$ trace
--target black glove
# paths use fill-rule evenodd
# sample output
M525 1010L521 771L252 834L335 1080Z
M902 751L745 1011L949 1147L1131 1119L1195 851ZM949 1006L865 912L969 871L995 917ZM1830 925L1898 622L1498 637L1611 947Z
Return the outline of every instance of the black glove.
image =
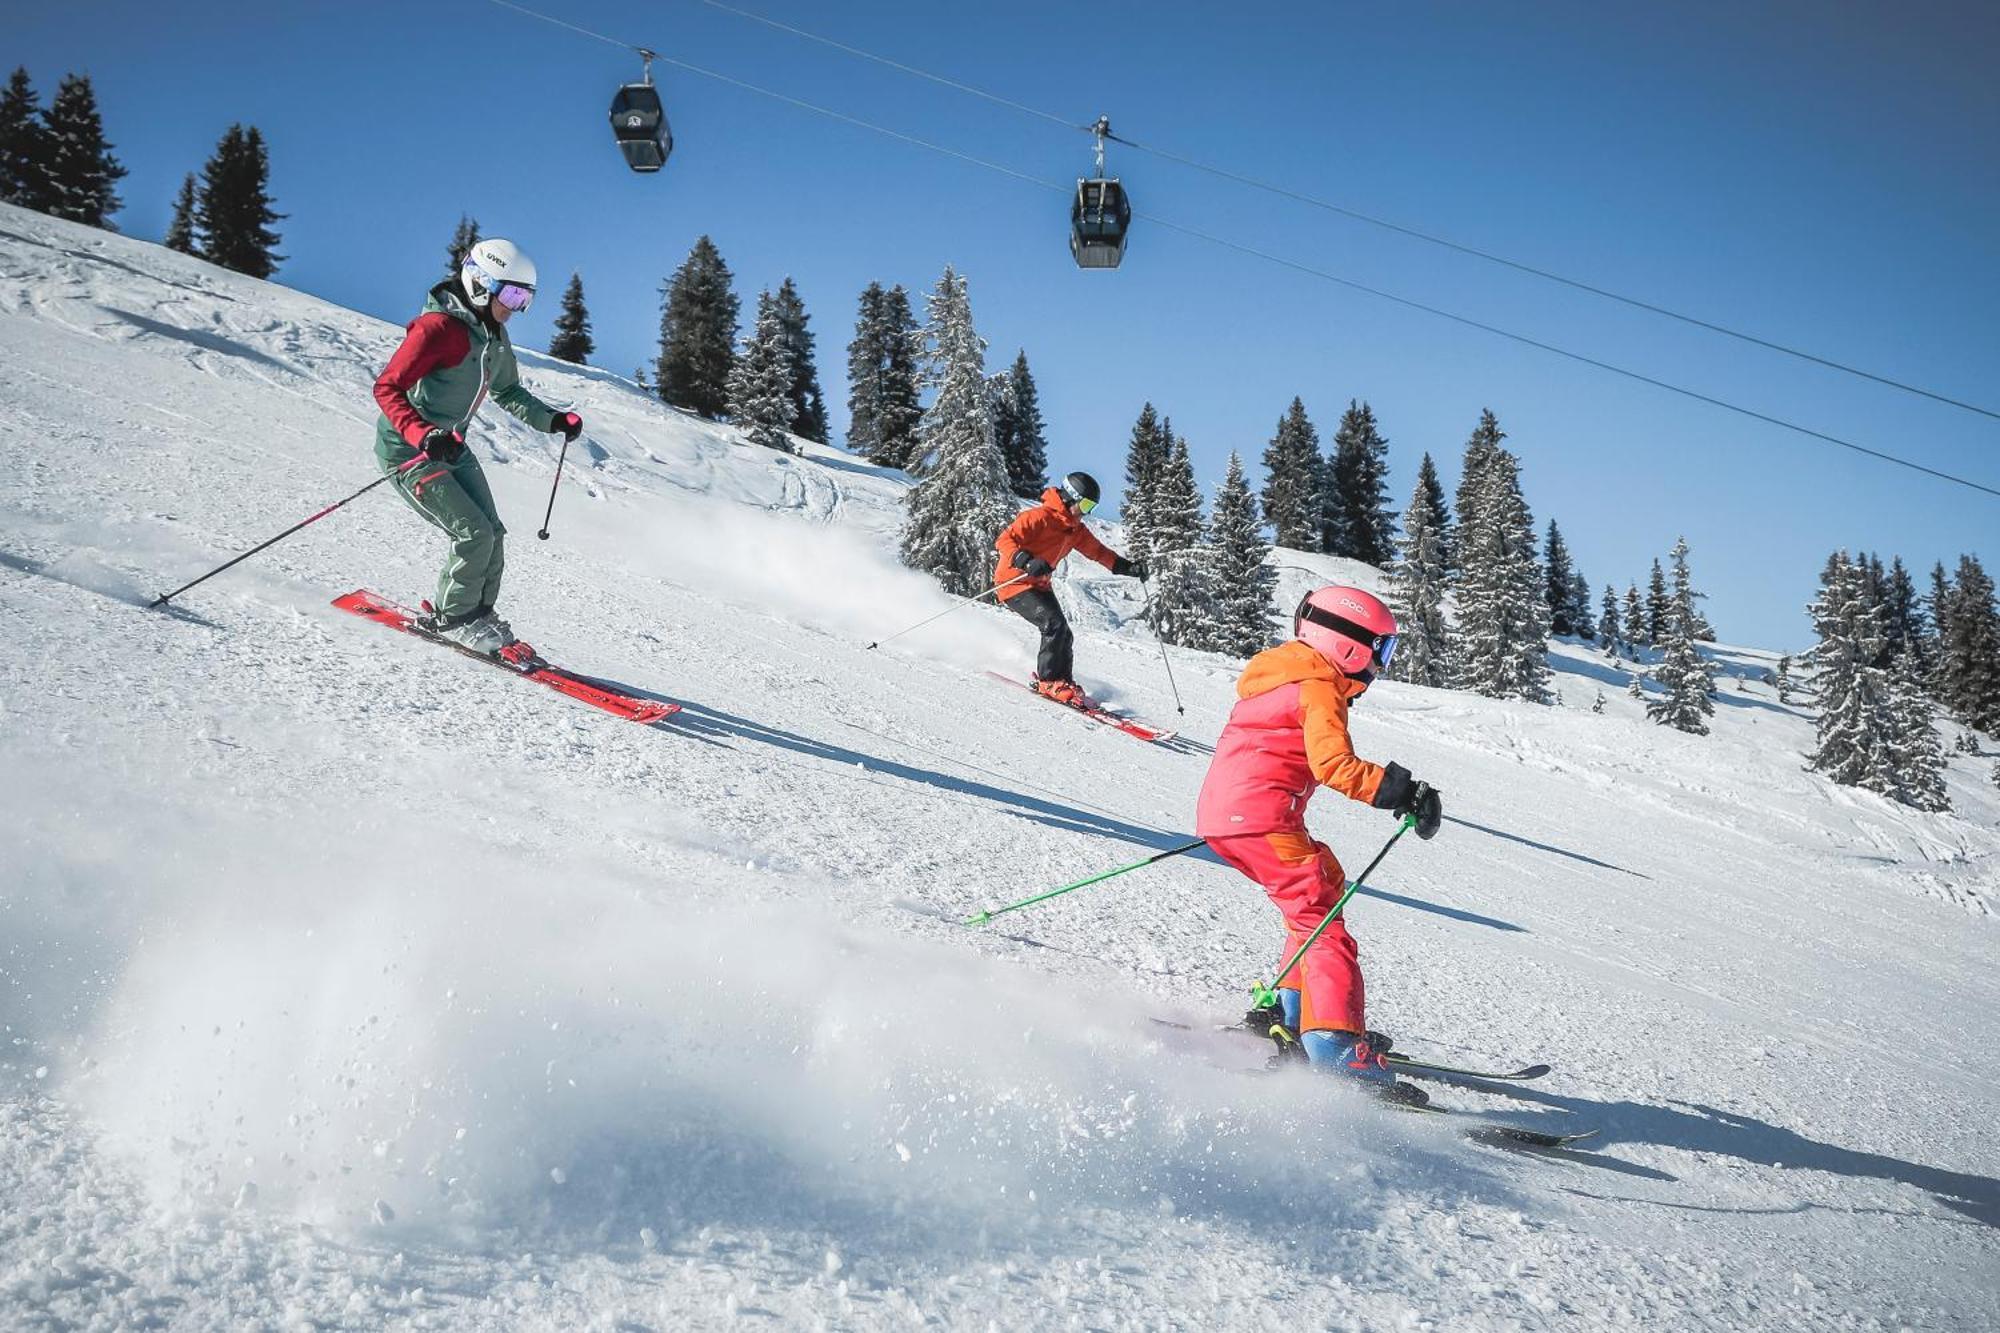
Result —
M465 446L464 438L456 431L441 427L433 427L423 437L420 448L431 460L448 465L454 463L462 456Z
M1421 839L1427 840L1436 835L1442 819L1441 800L1437 792L1429 784L1413 779L1409 771L1399 764L1393 762L1386 766L1384 776L1371 803L1374 808L1392 811L1399 819L1416 815L1415 831Z
M548 433L564 435L566 442L573 442L581 435L583 427L582 418L576 412L560 412L555 414Z
M1134 577L1142 581L1148 579L1147 567L1143 558L1135 560L1120 556L1115 558L1111 571L1115 577Z
M1034 556L1028 551L1024 549L1016 552L1012 560L1013 566L1031 577L1042 577L1051 573L1052 567L1048 562Z

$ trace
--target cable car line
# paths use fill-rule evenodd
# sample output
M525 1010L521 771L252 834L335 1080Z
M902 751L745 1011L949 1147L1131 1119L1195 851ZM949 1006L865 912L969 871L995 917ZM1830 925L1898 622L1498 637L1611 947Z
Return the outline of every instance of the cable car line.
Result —
M1234 183L1446 249L1632 308L1998 421L2000 412L1986 407L1588 282L1305 193L1146 143L1117 136L1107 136L1122 145ZM991 92L717 0L697 0L701 4L995 104L1069 129L1090 132L1092 127Z
M1345 277L1320 268L1157 215L1135 211L1132 215L1148 223L1313 277L1606 372L1938 479L2000 498L2000 489L1640 372ZM685 61L655 53L654 60L819 115L997 173L1017 181L1061 194L1070 194L1070 187L943 145ZM532 10L512 0L488 0L492 3L634 52L646 49Z

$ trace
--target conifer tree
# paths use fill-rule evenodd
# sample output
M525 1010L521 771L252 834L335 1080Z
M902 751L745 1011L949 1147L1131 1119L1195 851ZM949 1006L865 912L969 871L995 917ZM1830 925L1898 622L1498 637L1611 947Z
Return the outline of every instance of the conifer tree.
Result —
M828 443L829 427L826 409L816 370L815 338L808 327L810 319L791 277L786 276L774 298L791 366L791 381L786 392L792 407L792 415L788 427L791 434L821 444Z
M89 77L71 74L64 77L44 116L48 203L45 211L54 216L113 231L109 218L122 205L114 186L127 172L110 151Z
M905 290L899 285L886 291L873 282L860 296L855 337L848 346L850 422L846 446L878 466L907 468L913 465L917 424L921 414L917 359L921 341Z
M1212 514L1209 563L1214 604L1213 650L1239 657L1249 657L1271 645L1271 599L1277 576L1266 562L1271 548L1262 535L1258 502L1248 486L1239 454L1232 451L1223 483L1217 492Z
M1387 505L1387 440L1381 435L1369 404L1351 400L1336 431L1333 450L1323 470L1321 549L1383 568L1395 557L1395 520Z
M1789 694L1792 687L1791 670L1792 659L1790 654L1781 655L1778 663L1774 683L1779 704L1786 704L1790 703Z
M1320 546L1321 468L1319 438L1299 398L1295 397L1262 456L1267 478L1261 496L1266 519L1272 525L1276 545L1314 551Z
M1458 617L1453 648L1452 675L1455 684L1490 697L1547 702L1549 613L1532 517L1518 484L1518 463L1512 453L1495 443L1475 468L1478 482L1458 527L1460 568L1453 591ZM1482 429L1494 420L1489 412L1482 418Z
M1005 392L999 396L1000 413L995 420L996 440L1006 461L1011 491L1022 499L1035 500L1048 485L1045 428L1038 402L1038 393L1023 349L1019 351L1011 369L1005 375Z
M1652 564L1645 606L1646 641L1651 646L1659 646L1665 643L1666 628L1670 613L1670 605L1664 573L1659 560L1655 558Z
M1943 699L1939 683L1935 677L1941 657L1941 644L1948 635L1948 621L1951 597L1950 583L1943 564L1935 561L1931 576L1931 590L1927 600L1930 632L1929 657L1933 673L1932 689L1934 697Z
M194 219L196 186L194 173L187 173L176 197L169 227L163 241L164 247L189 255L199 255L194 234Z
M0 94L0 201L37 211L48 211L51 204L50 157L51 151L40 105L25 67L14 69L4 94Z
M1897 656L1888 671L1896 725L1894 744L1897 761L1898 799L1920 810L1941 811L1951 808L1944 781L1946 758L1935 724L1935 706L1926 689L1915 652L1906 651Z
M1125 464L1125 489L1120 506L1120 517L1127 535L1127 553L1135 558L1149 558L1152 553L1153 498L1170 453L1171 441L1153 404L1146 401L1137 417L1129 441Z
M1647 634L1647 621L1645 609L1635 584L1629 584L1625 598L1622 625L1626 642L1633 647L1652 646Z
M1888 649L1892 657L1899 657L1907 653L1917 655L1920 675L1927 668L1929 656L1925 621L1921 605L1911 576L1900 556L1895 556L1885 578L1883 589Z
M563 295L549 350L550 356L579 365L586 365L594 349L580 275L574 271Z
M1176 437L1159 474L1152 500L1152 540L1149 554L1149 621L1163 642L1200 649L1212 647L1217 637L1210 557L1205 540L1205 525L1186 438Z
M919 424L917 451L932 460L922 480L908 492L900 552L906 565L933 574L947 591L970 598L989 589L992 580L994 539L1016 513L1004 463L994 442L985 389L984 346L974 327L965 280L947 266L928 305L926 378L937 392Z
M1441 485L1426 453L1403 522L1396 561L1389 568L1387 599L1399 627L1398 649L1387 670L1390 678L1435 687L1450 684L1450 650L1444 604L1449 582L1441 531L1445 514Z
M793 418L791 346L786 336L783 311L777 298L767 290L758 294L756 323L732 363L728 384L731 420L744 429L753 444L786 452L793 449L787 432Z
M1587 578L1579 571L1572 576L1567 608L1567 614L1574 634L1586 643L1594 639L1596 631L1590 604L1590 591Z
M274 251L280 237L269 225L285 216L272 210L268 190L269 161L260 130L232 123L204 168L195 213L203 257L218 265L255 278L269 278L283 257Z
M1867 596L1866 569L1838 551L1823 572L1820 594L1808 608L1819 640L1806 658L1816 671L1815 690L1821 710L1816 725L1818 743L1809 765L1836 783L1894 796L1898 790L1896 740L1901 724L1889 680L1876 662L1883 639L1880 608Z
M1687 559L1689 548L1683 536L1672 549L1673 587L1663 628L1663 659L1652 674L1665 691L1664 696L1648 703L1647 712L1649 719L1694 734L1708 735L1707 717L1713 715L1713 666L1696 648L1695 598Z
M2000 611L1996 611L1994 582L1975 555L1961 555L1941 619L1937 670L1941 702L1959 722L1990 735L2000 735Z
M1468 440L1462 460L1461 475L1454 499L1454 511L1458 525L1462 528L1479 492L1482 470L1485 464L1501 447L1506 434L1498 426L1497 419L1490 409L1482 409L1480 420ZM1455 573L1460 569L1456 535L1446 547L1448 567Z
M1455 534L1450 509L1445 500L1445 492L1430 453L1425 452L1420 463L1417 494L1425 498L1427 524L1436 535L1440 555L1447 573L1455 568Z
M1562 538L1555 520L1550 518L1544 550L1545 568L1545 597L1549 608L1552 633L1559 635L1571 635L1577 632L1570 616L1574 571L1567 546Z
M468 255L481 238L479 225L476 219L462 213L448 247L446 280L456 279Z
M1613 586L1607 583L1602 597L1597 628L1597 641L1603 647L1614 650L1624 636L1620 620L1617 595Z
M709 236L701 235L666 287L655 376L657 391L663 400L712 420L721 418L728 409L728 386L740 309L729 269Z

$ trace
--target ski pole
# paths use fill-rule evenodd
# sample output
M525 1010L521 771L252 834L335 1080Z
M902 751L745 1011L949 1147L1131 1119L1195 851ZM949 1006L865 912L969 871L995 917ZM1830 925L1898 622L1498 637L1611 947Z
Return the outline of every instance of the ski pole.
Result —
M569 443L569 438L566 433L559 456L558 466L552 484L543 524L537 533L538 539L546 541L549 537L549 523Z
M1166 673L1175 702L1177 714L1184 717L1185 711L1172 671L1166 648L1165 640L1159 636L1157 626L1154 626L1155 634ZM1151 606L1151 587L1146 584L1147 606Z
M1332 921L1339 917L1345 905L1403 835L1415 826L1416 817L1413 813L1406 816L1381 850L1362 872L1348 884L1321 922L1291 956L1268 986L1261 983L1252 988L1253 1004L1259 1008L1279 1004L1276 992L1286 977L1299 963L1305 953Z
M421 462L428 461L427 454L420 453L391 472L387 472L346 497L335 502L266 541L250 549L171 592L160 595L148 605L148 609L161 606L175 597L284 539L342 507L384 482L388 481Z
M982 925L999 915L1026 907L1193 850L1205 845L1205 839L1198 838L1184 844L1162 851L1143 859L1105 871L1025 899L996 908L982 911L967 919L965 925Z
M973 597L962 599L953 606L906 628L867 645L868 650L876 649L879 645L911 632L966 606L975 604L1030 576L1024 572L991 587Z

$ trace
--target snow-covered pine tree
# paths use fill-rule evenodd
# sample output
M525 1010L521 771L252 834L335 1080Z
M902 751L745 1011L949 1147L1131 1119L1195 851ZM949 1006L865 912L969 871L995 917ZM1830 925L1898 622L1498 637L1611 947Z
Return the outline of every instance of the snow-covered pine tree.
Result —
M1573 635L1577 632L1570 616L1572 580L1575 572L1566 543L1562 539L1556 521L1551 517L1544 546L1545 578L1545 599L1549 607L1551 630L1556 635Z
M1646 639L1650 646L1664 645L1667 625L1670 615L1670 601L1663 569L1659 560L1655 558L1652 564L1645 606Z
M1647 621L1645 609L1635 584L1629 584L1625 598L1622 625L1626 642L1633 647L1652 646L1647 634Z
M48 211L51 202L49 170L50 151L41 108L25 66L16 68L0 98L0 201L37 211Z
M1631 673L1628 681L1627 692L1631 698L1643 700L1645 696L1642 680L1642 673L1635 667Z
M1806 658L1816 671L1815 687L1821 711L1816 723L1818 743L1809 766L1840 785L1859 787L1895 798L1900 789L1896 741L1902 726L1892 686L1885 672L1876 665L1883 639L1881 609L1868 594L1865 567L1838 551L1823 572L1820 594L1808 608L1819 640Z
M127 174L105 140L101 117L89 77L71 74L64 77L44 116L48 172L48 214L108 230L117 230L108 219L122 204L115 190L116 182Z
M162 242L166 248L190 255L198 255L194 233L195 175L188 172L176 196L168 229Z
M280 237L269 225L285 216L274 211L267 190L269 171L268 155L260 130L234 123L224 134L203 171L195 217L203 256L213 263L256 278L269 278L283 257L274 251Z
M644 366L635 367L632 378L636 387L645 392L651 392L653 388Z
M1708 735L1707 717L1713 715L1713 665L1697 650L1695 598L1687 558L1689 549L1684 536L1672 547L1673 589L1666 611L1662 660L1652 673L1666 694L1648 703L1647 714L1651 720L1693 734Z
M1947 600L1940 640L1937 670L1941 690L1940 701L1961 723L1990 735L2000 735L2000 611L1996 611L1994 582L1975 555L1965 553L1960 558Z
M815 338L809 328L810 319L791 276L786 276L774 297L791 366L791 381L788 387L788 398L792 405L792 416L787 428L791 434L818 443L828 443L829 429L826 409L816 370Z
M1468 440L1462 460L1461 475L1455 494L1453 506L1457 524L1462 527L1472 508L1479 490L1481 469L1499 448L1506 435L1498 425L1496 417L1490 409L1482 409L1480 420ZM1455 535L1446 548L1448 566L1454 574L1459 571L1458 541Z
M462 213L448 246L446 279L455 279L459 274L466 257L481 238L479 224L475 218Z
M1617 594L1613 585L1606 584L1600 608L1597 630L1597 641L1604 648L1615 651L1624 636L1619 614Z
M731 421L744 428L752 443L790 453L792 446L787 431L795 415L792 397L793 368L781 310L775 296L768 290L759 293L755 326L743 340L739 354L734 358L728 382Z
M733 361L740 307L728 267L710 238L702 234L665 288L660 337L655 370L656 389L662 400L712 420L720 419L729 409L728 384Z
M996 439L1001 447L1013 493L1024 500L1036 500L1048 485L1045 426L1039 407L1037 390L1022 348L1011 368L1005 375L1007 386L1003 396L1004 420L996 418Z
M586 365L594 349L580 275L574 271L562 297L559 314L554 323L552 339L548 351L553 357L579 365Z
M1216 615L1212 649L1239 657L1249 657L1271 645L1271 599L1277 576L1266 562L1271 548L1262 535L1258 502L1248 486L1239 454L1232 451L1223 483L1217 491L1210 526L1209 568Z
M913 466L917 424L922 414L917 360L922 342L905 290L899 285L885 291L878 283L871 283L860 297L855 337L848 348L850 426L846 446L879 466L905 468Z
M1276 545L1305 550L1318 550L1320 535L1320 450L1318 436L1299 398L1295 397L1262 456L1267 478L1261 495L1265 517L1273 528Z
M1148 565L1149 621L1163 642L1199 649L1212 648L1218 637L1210 567L1201 503L1186 439L1176 437L1157 478L1151 504L1152 526Z
M1921 605L1910 573L1899 555L1894 557L1885 578L1883 591L1889 651L1894 658L1908 653L1917 655L1920 675L1927 669L1929 657L1926 626Z
M1371 406L1351 399L1335 434L1332 451L1322 470L1321 550L1385 568L1395 556L1396 521L1387 504L1387 441L1380 433Z
M1926 600L1929 624L1927 655L1931 670L1930 683L1933 698L1943 702L1945 697L1941 671L1943 641L1948 637L1948 625L1951 597L1950 583L1942 562L1937 561L1931 573L1931 592Z
M1897 730L1894 742L1897 764L1898 800L1920 810L1941 811L1951 808L1945 784L1946 756L1935 725L1935 706L1925 687L1924 678L1915 653L1907 650L1897 655L1888 671Z
M1452 654L1452 683L1490 697L1547 702L1549 614L1532 516L1519 487L1517 459L1496 443L1477 465L1478 484L1459 526L1460 568L1453 591L1457 615ZM1481 426L1493 420L1488 412Z
M1440 527L1444 519L1442 488L1426 453L1402 526L1395 560L1388 569L1387 600L1399 627L1398 647L1387 673L1393 679L1436 687L1450 684L1448 628L1444 608L1449 579Z
M1595 639L1596 629L1590 608L1590 591L1587 579L1580 570L1572 576L1567 607L1567 614L1574 634L1587 643Z
M1792 659L1790 654L1782 655L1778 661L1774 683L1779 704L1786 704L1790 702L1789 695L1792 687L1791 670Z
M1163 431L1160 417L1151 401L1143 404L1130 435L1125 463L1125 490L1119 506L1120 518L1126 532L1128 557L1150 558L1152 551L1152 505L1159 478L1171 451L1171 439Z
M927 379L937 392L919 424L917 451L932 460L923 480L908 492L901 550L905 564L933 574L948 592L973 597L989 589L992 580L995 538L1016 512L1016 501L1009 490L1005 465L994 443L985 390L984 345L974 328L965 281L947 266L929 303Z

